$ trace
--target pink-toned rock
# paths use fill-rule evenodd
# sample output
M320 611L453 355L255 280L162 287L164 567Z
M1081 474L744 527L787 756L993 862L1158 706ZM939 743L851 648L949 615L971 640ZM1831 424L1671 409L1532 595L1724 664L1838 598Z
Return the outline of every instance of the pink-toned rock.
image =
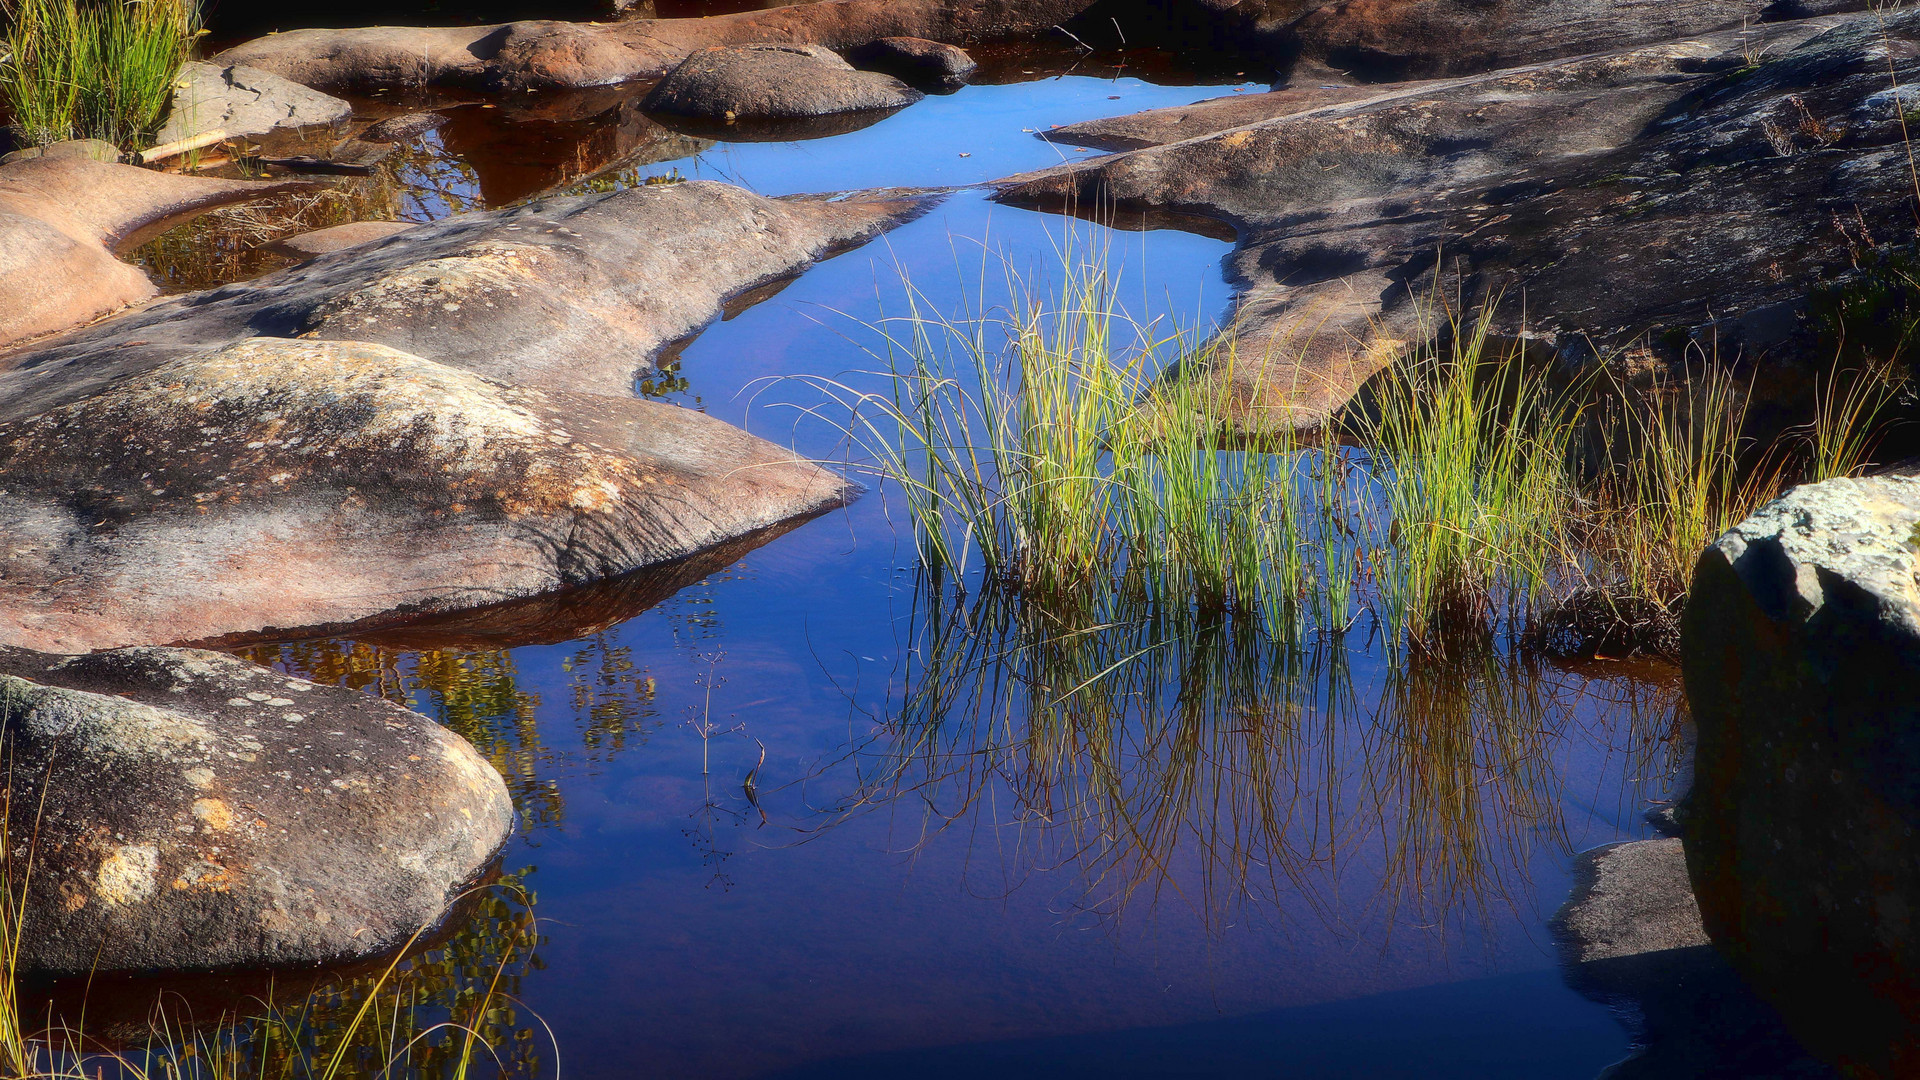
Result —
M296 182L267 183L185 177L74 156L48 156L0 166L0 298L0 348L78 325L155 296L158 290L138 269L115 258L112 249L137 242L145 231L216 206L307 186Z
M396 221L359 221L325 228L283 239L274 246L289 255L305 259L363 245L414 228L416 223Z
M662 76L697 51L717 46L783 42L847 50L886 37L913 37L955 43L1043 32L1093 6L1093 0L822 0L811 3L706 18L638 19L602 24L534 20L474 27L374 27L298 30L248 41L218 56L217 63L249 65L327 91L430 84L487 86L506 89L599 86Z

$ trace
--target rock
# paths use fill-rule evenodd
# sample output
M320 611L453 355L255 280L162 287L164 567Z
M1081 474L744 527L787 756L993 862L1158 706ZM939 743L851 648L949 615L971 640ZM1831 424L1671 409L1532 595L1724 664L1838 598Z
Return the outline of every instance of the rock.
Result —
M1225 383L1245 427L1326 424L1361 383L1432 326L1421 315L1422 298L1444 293L1468 311L1494 304L1494 337L1526 341L1574 369L1652 337L1676 363L1691 340L1731 363L1765 352L1763 397L1787 410L1805 401L1795 357L1813 355L1816 328L1803 318L1811 286L1831 279L1848 254L1835 215L1878 237L1912 229L1902 136L1886 88L1920 76L1920 54L1901 45L1890 77L1879 17L1784 23L1458 79L1379 88L1380 93L1294 112L1285 100L1266 103L1279 117L1005 181L1001 199L1048 208L1111 207L1121 214L1203 215L1232 225L1240 238L1228 274L1238 287L1236 350L1200 375ZM1920 44L1920 18L1901 12L1883 22L1895 42ZM1763 402L1748 414L1756 433L1797 420ZM1750 69L1746 60L1762 48L1770 59Z
M857 70L834 53L818 46L758 44L718 47L697 52L662 79L642 103L648 113L724 122L810 119L842 114L897 110L918 101L923 95L889 75Z
M155 136L156 146L183 143L213 132L222 132L227 137L261 136L276 129L332 125L350 118L353 108L346 102L265 71L241 65L219 65L190 61L181 69L165 120Z
M979 66L966 51L956 46L913 37L885 37L848 50L847 59L861 69L891 75L916 88L937 93L951 93L966 85Z
M1920 1071L1920 941L1911 912L1920 904L1920 865L1914 858L1914 829L1920 825L1920 700L1912 691L1920 677L1920 552L1920 478L1836 479L1795 489L1735 527L1702 555L1694 575L1684 622L1686 689L1698 733L1694 788L1688 803L1687 861L1707 931L1745 979L1774 1005L1807 1046L1852 1076L1904 1076Z
M385 143L402 142L414 139L444 126L450 119L441 113L415 112L386 118L371 125L358 134L357 139L372 143Z
M58 142L43 146L31 146L0 155L0 165L42 158L58 159L65 158L80 158L94 161L116 163L122 160L123 155L119 147L112 143L97 139L77 139Z
M78 154L53 154L0 166L0 297L0 350L28 339L66 329L155 296L158 290L138 269L115 258L111 249L136 243L147 231L169 225L212 207L307 187L297 182L262 183L185 177L96 161Z
M1833 1072L1807 1056L1768 1005L1756 999L1709 943L1691 890L1682 843L1677 839L1665 838L1606 845L1576 856L1574 891L1551 924L1568 982L1578 991L1613 1008L1632 1031L1635 1054L1601 1074L1607 1080L1729 1080L1758 1076L1828 1079Z
M1317 109L1406 91L1410 86L1323 85L1284 89L1258 94L1239 94L1122 116L1060 126L1036 135L1048 141L1113 151L1124 151L1164 145L1275 119L1307 113Z
M913 193L820 198L763 199L731 185L702 181L558 198L421 225L375 246L337 252L280 272L203 293L177 297L11 358L12 370L0 370L0 423L92 394L108 380L257 335L378 343L513 384L623 397L657 351L718 317L725 299L804 269L815 259L856 245L926 209L928 198Z
M383 952L439 921L456 892L491 860L511 830L513 808L501 776L469 744L436 723L371 695L307 683L219 653L149 647L67 657L0 647L0 710L9 747L8 801L15 883L23 880L24 846L31 837L31 883L18 960L21 975L326 964Z
M255 338L116 378L64 404L0 425L0 641L60 652L127 643L275 637L303 627L343 632L560 590L683 558L714 545L843 503L857 489L837 476L702 413L631 397L514 387L384 346L350 341Z
M437 222L247 282L175 298L8 358L0 376L0 642L60 652L141 643L287 635L323 627L365 629L577 586L671 561L843 502L856 489L842 479L701 413L633 399L633 378L659 350L719 315L724 303L890 227L930 205L923 196L888 194L769 201L720 183L690 183L563 198Z
M607 24L536 21L448 28L380 27L299 30L255 39L225 51L215 62L259 67L308 86L335 91L439 85L510 89L605 86L663 76L697 51L715 46L780 43L847 49L884 37L916 37L956 44L1042 32L1095 5L1095 0L824 0L732 14L684 19L629 19Z
M329 154L330 159L337 162L365 165L376 164L391 155L399 144L412 142L449 124L452 118L440 113L405 113L375 122L353 136L336 143Z
M1281 46L1290 57L1324 65L1366 81L1461 75L1551 59L1662 42L1760 22L1769 0L1339 0L1318 7L1286 26ZM1865 10L1868 0L1856 0L1850 10Z
M1609 845L1583 853L1576 861L1577 882L1572 896L1556 917L1554 928L1564 942L1562 952L1570 962L1580 963L1709 945L1687 875L1682 842L1671 837Z
M414 228L416 223L374 220L347 223L300 234L277 241L273 246L284 253L303 259L308 259L348 248L361 246Z

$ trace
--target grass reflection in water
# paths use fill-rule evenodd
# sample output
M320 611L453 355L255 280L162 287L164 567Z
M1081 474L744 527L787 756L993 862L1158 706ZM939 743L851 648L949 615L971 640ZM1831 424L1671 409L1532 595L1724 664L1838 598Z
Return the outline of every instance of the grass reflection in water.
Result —
M992 838L1011 888L1041 871L1071 869L1075 908L1105 917L1170 896L1214 925L1228 925L1253 909L1306 910L1341 928L1481 919L1529 901L1527 866L1536 852L1562 858L1576 842L1564 821L1566 787L1624 771L1620 807L1661 794L1678 763L1680 691L1672 678L1594 678L1494 645L1381 659L1360 638L1278 642L1251 619L1149 612L1118 598L1076 609L1032 605L994 587L973 600L932 584L919 592L908 669L874 736L845 759L859 779L830 822L878 807L919 807L923 843L956 828Z

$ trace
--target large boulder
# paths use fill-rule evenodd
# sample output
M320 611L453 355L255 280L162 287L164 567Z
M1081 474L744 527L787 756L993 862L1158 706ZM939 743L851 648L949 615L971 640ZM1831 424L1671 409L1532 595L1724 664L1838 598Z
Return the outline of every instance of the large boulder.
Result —
M1806 1044L1852 1076L1908 1077L1920 1070L1920 867L1913 838L1920 825L1920 580L1920 478L1837 479L1796 489L1760 510L1709 547L1698 562L1684 618L1685 685L1698 736L1685 854L1706 930L1750 984L1773 1003Z
M98 160L84 154L54 154L0 165L0 298L0 350L27 339L60 331L155 297L159 291L142 272L113 256L114 249L129 245L154 228L174 223L210 208L306 186L302 184L221 180L171 175Z
M220 54L215 63L239 63L271 71L302 84L333 91L430 84L508 89L603 86L663 76L697 51L715 46L780 43L847 49L884 37L915 37L960 44L994 38L1041 33L1094 6L1096 0L825 0L703 18L625 20L613 23L534 21L451 28L379 27L298 30L251 40Z
M693 54L654 86L642 105L651 113L723 123L813 119L844 114L899 110L924 96L889 74L857 70L836 54L819 46L775 44L712 47Z
M581 585L690 556L706 548L843 502L855 489L839 477L701 412L633 398L511 386L375 343L254 338L113 379L82 397L0 425L0 642L65 653L136 642L170 642L387 624Z
M64 657L0 647L0 722L8 747L7 810L9 881L27 887L17 960L20 975L326 964L381 953L438 922L462 886L485 868L510 832L514 812L501 776L468 744L436 723L371 695L304 682L217 652L147 648Z
M62 652L140 643L251 639L328 628L362 630L587 584L685 557L844 502L856 489L841 478L702 413L634 399L633 379L660 350L720 314L723 303L880 231L927 205L914 196L765 200L724 184L693 183L560 199L418 226L250 282L174 299L0 361L0 496L0 642Z
M1469 310L1492 304L1496 337L1529 340L1575 369L1650 338L1676 362L1692 343L1728 362L1766 358L1767 397L1798 406L1796 363L1817 351L1808 295L1851 265L1837 221L1879 239L1912 230L1898 83L1920 76L1920 13L1903 13L1776 24L1452 80L1271 95L1257 104L1196 108L1095 136L1139 140L1158 130L1180 140L1007 180L1000 197L1026 206L1207 217L1232 225L1241 240L1228 269L1237 286L1237 347L1205 373L1230 385L1240 422L1251 427L1324 424L1411 337L1431 330L1425 301L1442 294ZM1750 416L1758 428L1779 423L1761 406Z
M277 129L328 126L349 120L353 109L348 103L268 72L244 66L190 62L180 71L164 122L153 139L159 145L189 144L215 135L225 138L264 135Z

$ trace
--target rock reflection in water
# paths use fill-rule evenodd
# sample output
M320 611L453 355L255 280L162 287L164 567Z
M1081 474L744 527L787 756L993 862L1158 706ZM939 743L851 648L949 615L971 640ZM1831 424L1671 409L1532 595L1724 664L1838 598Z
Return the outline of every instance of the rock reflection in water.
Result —
M60 1075L214 1077L368 1076L453 1077L466 1073L461 1058L471 1050L507 1078L550 1075L552 1050L540 1021L518 1004L525 976L546 966L538 953L545 940L535 916L532 866L472 887L441 926L398 955L327 971L239 972L163 976L112 975L65 979L20 987L22 1021L43 1034L46 1051L66 1058L72 1069Z
M876 736L849 754L860 780L819 829L871 809L914 804L926 814L923 843L947 829L1013 829L998 839L1010 888L1041 870L1072 868L1081 881L1075 907L1107 918L1170 893L1214 925L1229 925L1249 907L1292 911L1296 901L1343 928L1485 922L1500 907L1529 901L1528 862L1538 853L1571 854L1563 807L1570 778L1566 756L1581 705L1600 706L1600 741L1626 755L1629 786L1650 797L1663 794L1679 763L1680 692L1670 672L1649 668L1652 679L1598 678L1488 646L1440 658L1414 653L1379 661L1355 640L1281 645L1243 622L1156 615L1115 602L1070 612L1027 606L992 589L972 602L936 586L918 593L911 665Z
M408 651L364 642L325 640L252 647L240 652L248 659L315 682L365 690L425 713L466 738L502 772L530 843L538 829L562 821L565 805L557 773L571 762L600 760L643 741L656 724L654 680L632 662L631 651L603 632L578 642L566 666L571 676L568 703L576 722L578 746L552 743L535 719L543 697L520 688L513 654L501 649Z

